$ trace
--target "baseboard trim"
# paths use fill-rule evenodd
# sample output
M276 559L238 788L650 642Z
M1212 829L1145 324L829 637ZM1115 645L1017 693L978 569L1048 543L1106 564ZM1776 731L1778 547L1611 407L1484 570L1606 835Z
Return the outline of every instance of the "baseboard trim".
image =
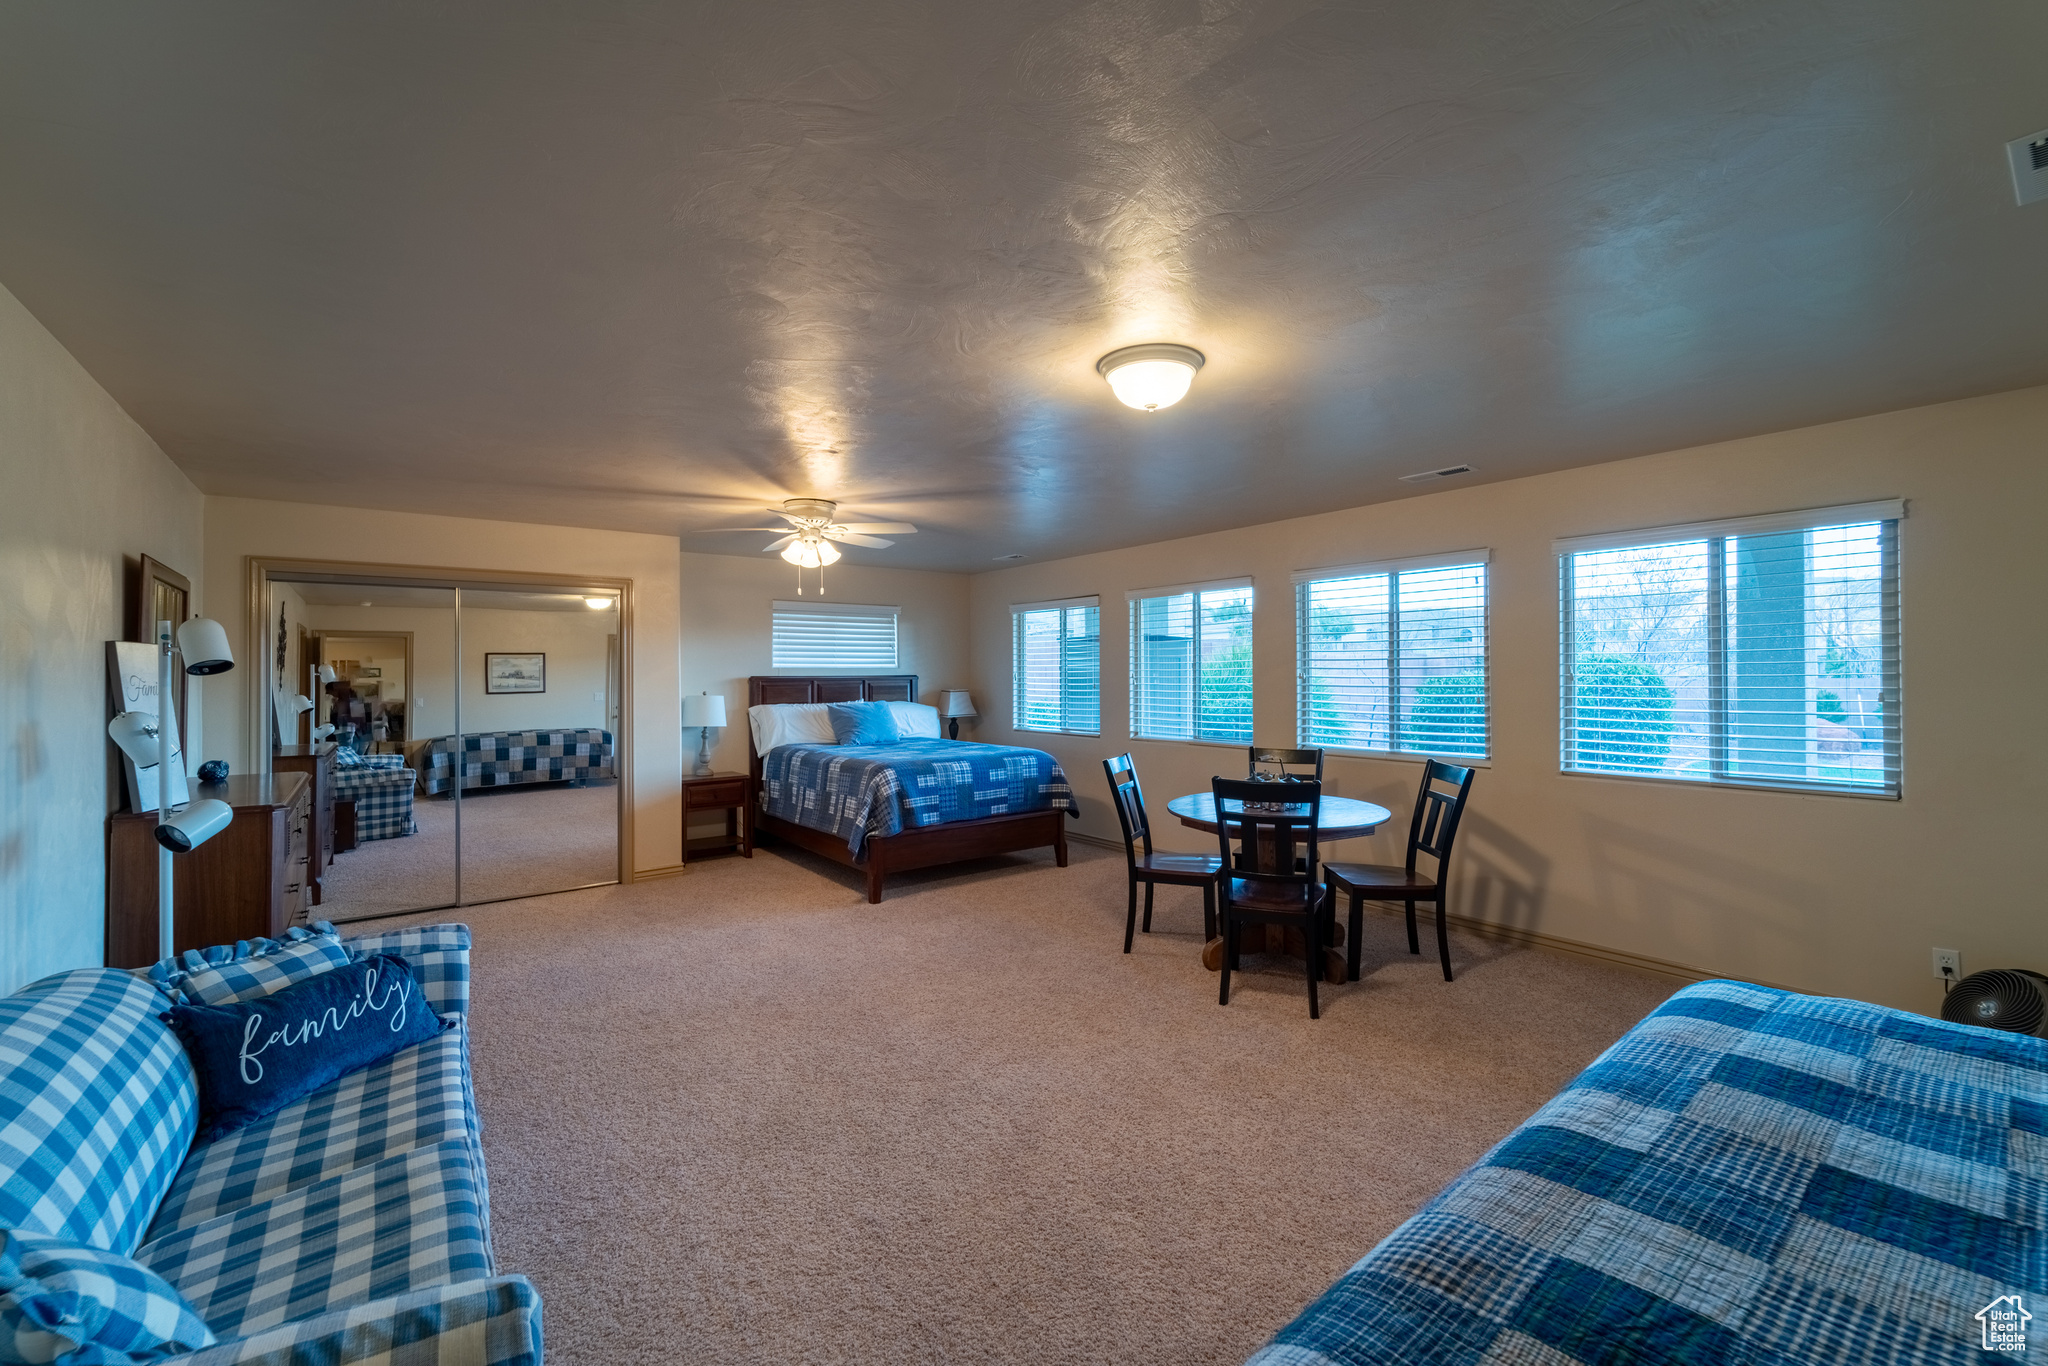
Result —
M680 875L686 871L686 865L680 863L652 868L634 870L632 877L633 882L647 881Z
M1122 841L1114 841L1095 836L1070 831L1066 837L1069 843L1078 843L1122 853L1123 847Z

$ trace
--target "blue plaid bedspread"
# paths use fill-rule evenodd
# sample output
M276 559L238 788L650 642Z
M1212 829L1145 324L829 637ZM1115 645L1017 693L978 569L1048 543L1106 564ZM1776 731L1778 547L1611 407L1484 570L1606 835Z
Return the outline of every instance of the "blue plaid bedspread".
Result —
M1987 1334L2044 1316L2030 1346L2048 1353L2048 1041L1923 1019L1861 1002L1806 997L1730 982L1707 982L1679 992L1358 1264L1250 1360L1258 1366L1528 1364L1805 1366L1809 1363L1984 1363L2027 1358L1986 1348Z
M861 858L867 839L947 822L1050 809L1079 812L1066 776L1052 755L1036 749L916 737L876 746L778 746L763 759L762 806L767 814L845 838L851 855Z

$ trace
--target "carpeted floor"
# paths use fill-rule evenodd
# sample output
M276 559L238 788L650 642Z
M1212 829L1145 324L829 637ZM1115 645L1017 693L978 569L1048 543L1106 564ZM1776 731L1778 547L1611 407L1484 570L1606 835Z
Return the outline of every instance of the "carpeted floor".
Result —
M462 897L467 904L617 879L618 786L612 781L577 787L542 785L467 792L462 799ZM415 796L417 834L368 842L337 856L327 870L322 905L308 908L309 918L339 922L385 915L423 906L452 904L455 899L456 804L439 797Z
M854 875L800 853L698 862L680 877L474 908L474 1047L498 1256L541 1287L552 1363L1235 1363L1679 984L1672 980L1543 952L1454 940L1458 981L1444 984L1432 958L1410 958L1397 918L1367 917L1365 980L1326 989L1323 1020L1311 1023L1295 965L1250 958L1226 1009L1198 961L1200 913L1194 892L1162 889L1155 933L1122 956L1122 858L1080 846L1065 871L1041 854L909 877L877 908L863 904Z

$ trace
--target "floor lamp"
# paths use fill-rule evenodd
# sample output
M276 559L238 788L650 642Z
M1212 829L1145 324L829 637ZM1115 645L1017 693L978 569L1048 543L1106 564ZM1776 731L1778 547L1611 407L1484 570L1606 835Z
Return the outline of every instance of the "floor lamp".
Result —
M175 952L174 937L173 854L189 852L224 829L232 820L232 807L211 797L190 802L175 814L169 811L169 765L182 756L167 751L160 715L143 712L122 712L108 723L109 735L139 770L156 767L158 823L153 832L160 846L158 858L158 902L160 958L171 958ZM174 645L171 622L157 622L159 662L158 709L172 705L173 654L183 654L186 673L201 677L225 672L234 666L225 630L211 619L192 618L177 628Z

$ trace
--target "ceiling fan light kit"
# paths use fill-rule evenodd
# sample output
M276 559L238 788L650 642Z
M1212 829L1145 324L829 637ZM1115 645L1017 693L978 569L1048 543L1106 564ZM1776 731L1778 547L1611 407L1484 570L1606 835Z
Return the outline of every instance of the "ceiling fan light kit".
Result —
M1202 353L1190 347L1168 343L1148 343L1121 348L1102 357L1095 366L1121 402L1130 407L1149 412L1172 406L1187 394L1196 373L1206 362Z
M798 594L803 595L802 569L820 570L819 591L823 591L822 569L843 557L833 542L883 549L894 543L873 533L915 534L917 527L903 522L837 523L838 504L832 500L800 498L786 500L780 507L766 509L794 527L763 548L766 553L780 552L780 557L798 568ZM741 528L745 530L778 531L782 528Z

